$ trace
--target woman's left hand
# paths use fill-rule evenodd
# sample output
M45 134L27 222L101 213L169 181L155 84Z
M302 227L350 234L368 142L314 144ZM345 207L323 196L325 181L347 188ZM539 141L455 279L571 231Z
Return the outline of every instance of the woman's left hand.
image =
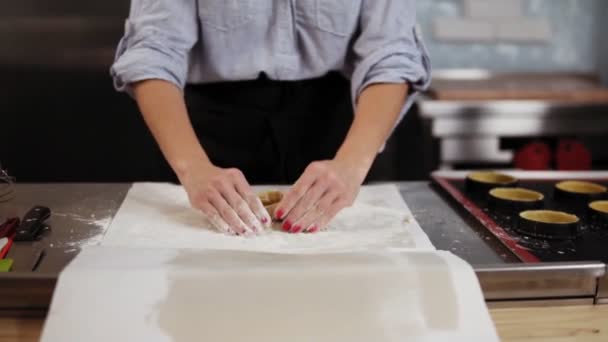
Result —
M368 171L368 167L358 168L341 161L335 160L317 161L310 164L299 179L287 193L275 212L276 219L284 219L283 230L293 233L306 232L314 233L325 227L341 209L352 205L359 191L361 185Z

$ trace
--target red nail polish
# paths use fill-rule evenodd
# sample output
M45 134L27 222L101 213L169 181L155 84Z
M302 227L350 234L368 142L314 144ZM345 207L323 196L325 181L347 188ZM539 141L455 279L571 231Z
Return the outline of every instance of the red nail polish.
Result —
M315 233L320 229L317 226L313 225L312 227L308 229L308 232L311 233Z
M263 223L267 223L267 221L268 221L266 217L262 217L261 222Z
M284 211L282 209L278 209L280 210L277 210L275 214L276 214L277 219L282 219L283 217Z
M283 224L282 227L284 231L288 231L290 230L292 226L291 221L290 223L287 219Z
M302 227L298 225L295 225L291 231L293 233L297 233L301 231Z

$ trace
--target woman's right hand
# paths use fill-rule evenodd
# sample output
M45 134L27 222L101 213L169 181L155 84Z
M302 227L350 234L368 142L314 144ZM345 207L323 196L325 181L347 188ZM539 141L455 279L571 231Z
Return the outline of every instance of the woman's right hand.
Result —
M145 120L168 162L175 171L188 194L192 206L202 211L217 229L228 234L260 233L265 225L270 225L270 218L259 199L253 192L242 173L235 169L224 169L213 166L200 144L190 122L182 90L171 82L151 79L134 83L133 88L139 106Z
M180 180L188 195L191 205L202 212L213 225L221 232L231 235L249 235L262 233L265 227L270 227L271 219L258 196L254 193L241 171L233 168L227 169L220 168L208 163L201 163L189 169L181 174Z

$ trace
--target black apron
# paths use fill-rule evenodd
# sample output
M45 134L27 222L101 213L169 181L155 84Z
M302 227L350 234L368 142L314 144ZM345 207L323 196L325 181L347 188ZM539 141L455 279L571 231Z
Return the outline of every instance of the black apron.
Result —
M214 165L225 168L233 167L241 170L251 184L290 184L296 181L311 161L332 159L344 140L353 118L349 81L338 73L330 73L321 78L298 81L272 81L262 74L257 80L193 85L188 85L185 90L185 97L192 124L201 143Z

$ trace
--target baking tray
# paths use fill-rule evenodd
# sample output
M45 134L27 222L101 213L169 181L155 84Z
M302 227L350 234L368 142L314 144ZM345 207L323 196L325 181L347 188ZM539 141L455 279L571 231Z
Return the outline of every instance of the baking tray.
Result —
M580 215L582 221L581 236L572 240L551 240L528 237L517 232L513 229L517 215L506 215L489 209L485 199L471 197L464 190L465 177L472 171L438 171L432 174L432 180L451 196L462 207L471 214L492 234L518 258L522 261L530 263L538 262L595 261L608 262L608 230L595 227L589 223L585 215ZM601 171L595 172L557 172L502 171L498 171L519 178L519 186L541 192L545 195L545 209L568 210L561 204L553 199L553 188L556 183L563 180L583 180L596 182L608 186L608 172Z

